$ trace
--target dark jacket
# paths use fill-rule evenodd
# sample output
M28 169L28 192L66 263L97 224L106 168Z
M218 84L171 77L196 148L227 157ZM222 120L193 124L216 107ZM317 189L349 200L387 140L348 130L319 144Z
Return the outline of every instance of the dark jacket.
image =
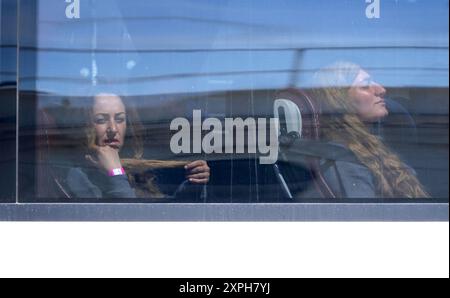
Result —
M375 189L375 184L374 177L370 170L364 164L345 161L336 161L333 166L331 166L322 173L328 185L336 196L338 198L376 198L377 196Z
M336 196L338 198L356 198L361 199L380 198L380 194L377 191L375 176L372 174L371 170L357 159L354 153L344 146L340 144L331 142L323 142L298 140L283 154L285 163L299 165L306 171L310 171L306 157L320 160L319 163L320 171L327 185ZM308 177L308 179L297 188L295 192L298 199L320 198L322 196L317 189L317 186L312 177ZM291 181L300 180L299 170L295 169L290 171ZM409 170L412 175L417 175L413 169L404 163L405 168Z

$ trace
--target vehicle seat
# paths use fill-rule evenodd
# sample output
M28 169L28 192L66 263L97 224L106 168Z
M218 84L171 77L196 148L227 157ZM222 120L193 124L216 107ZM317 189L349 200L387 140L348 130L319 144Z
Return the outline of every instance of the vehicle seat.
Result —
M292 196L296 196L312 186L317 194L322 198L336 198L336 194L332 190L327 183L323 175L323 155L331 155L322 147L318 146L320 143L320 109L307 93L298 89L289 89L279 92L276 96L274 107L274 114L280 121L280 133L279 137L280 145L280 157L277 163L280 173L286 181ZM296 148L302 147L303 154L295 154L295 160L292 160L292 154L286 154L294 143Z

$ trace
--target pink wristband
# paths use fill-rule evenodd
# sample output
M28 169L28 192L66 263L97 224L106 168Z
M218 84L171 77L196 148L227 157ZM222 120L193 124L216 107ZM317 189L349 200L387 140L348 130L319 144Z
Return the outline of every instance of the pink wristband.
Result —
M113 169L108 172L108 176L112 177L116 176L125 175L125 170L122 168L115 168L117 169Z

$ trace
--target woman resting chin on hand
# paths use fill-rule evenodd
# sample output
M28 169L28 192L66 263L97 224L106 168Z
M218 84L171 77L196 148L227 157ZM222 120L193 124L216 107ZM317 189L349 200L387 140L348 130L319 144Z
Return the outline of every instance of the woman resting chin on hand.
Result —
M70 169L68 176L68 185L74 197L79 198L136 198L136 193L130 183L130 179L137 186L136 180L143 180L126 175L124 167L133 172L134 167L148 172L153 162L142 159L143 151L143 142L139 132L142 130L136 115L133 122L122 100L119 96L112 94L98 94L93 100L87 116L89 120L87 132L88 154L85 155L86 166ZM189 185L199 185L203 186L209 182L210 169L206 161L195 161L186 165L186 162L167 162L161 161L157 164L162 167L174 168L184 166ZM151 177L140 183L141 187L140 194L147 197L163 197L153 181L155 177ZM124 159L121 158L120 153L125 145L125 138L127 133L131 133L134 156L127 160L129 165L124 164ZM188 187L183 183L175 194L182 197ZM196 193L190 190L189 194Z

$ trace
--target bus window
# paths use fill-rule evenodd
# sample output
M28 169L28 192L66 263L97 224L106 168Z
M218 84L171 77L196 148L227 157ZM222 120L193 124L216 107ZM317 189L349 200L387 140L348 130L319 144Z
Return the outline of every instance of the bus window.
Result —
M21 6L19 112L19 199L24 202L59 202L260 203L345 202L349 199L364 202L379 202L448 199L448 0L384 2L380 15L369 14L365 1L276 1L264 0L236 1L135 0L124 2L115 0L73 1L41 0L23 2Z

